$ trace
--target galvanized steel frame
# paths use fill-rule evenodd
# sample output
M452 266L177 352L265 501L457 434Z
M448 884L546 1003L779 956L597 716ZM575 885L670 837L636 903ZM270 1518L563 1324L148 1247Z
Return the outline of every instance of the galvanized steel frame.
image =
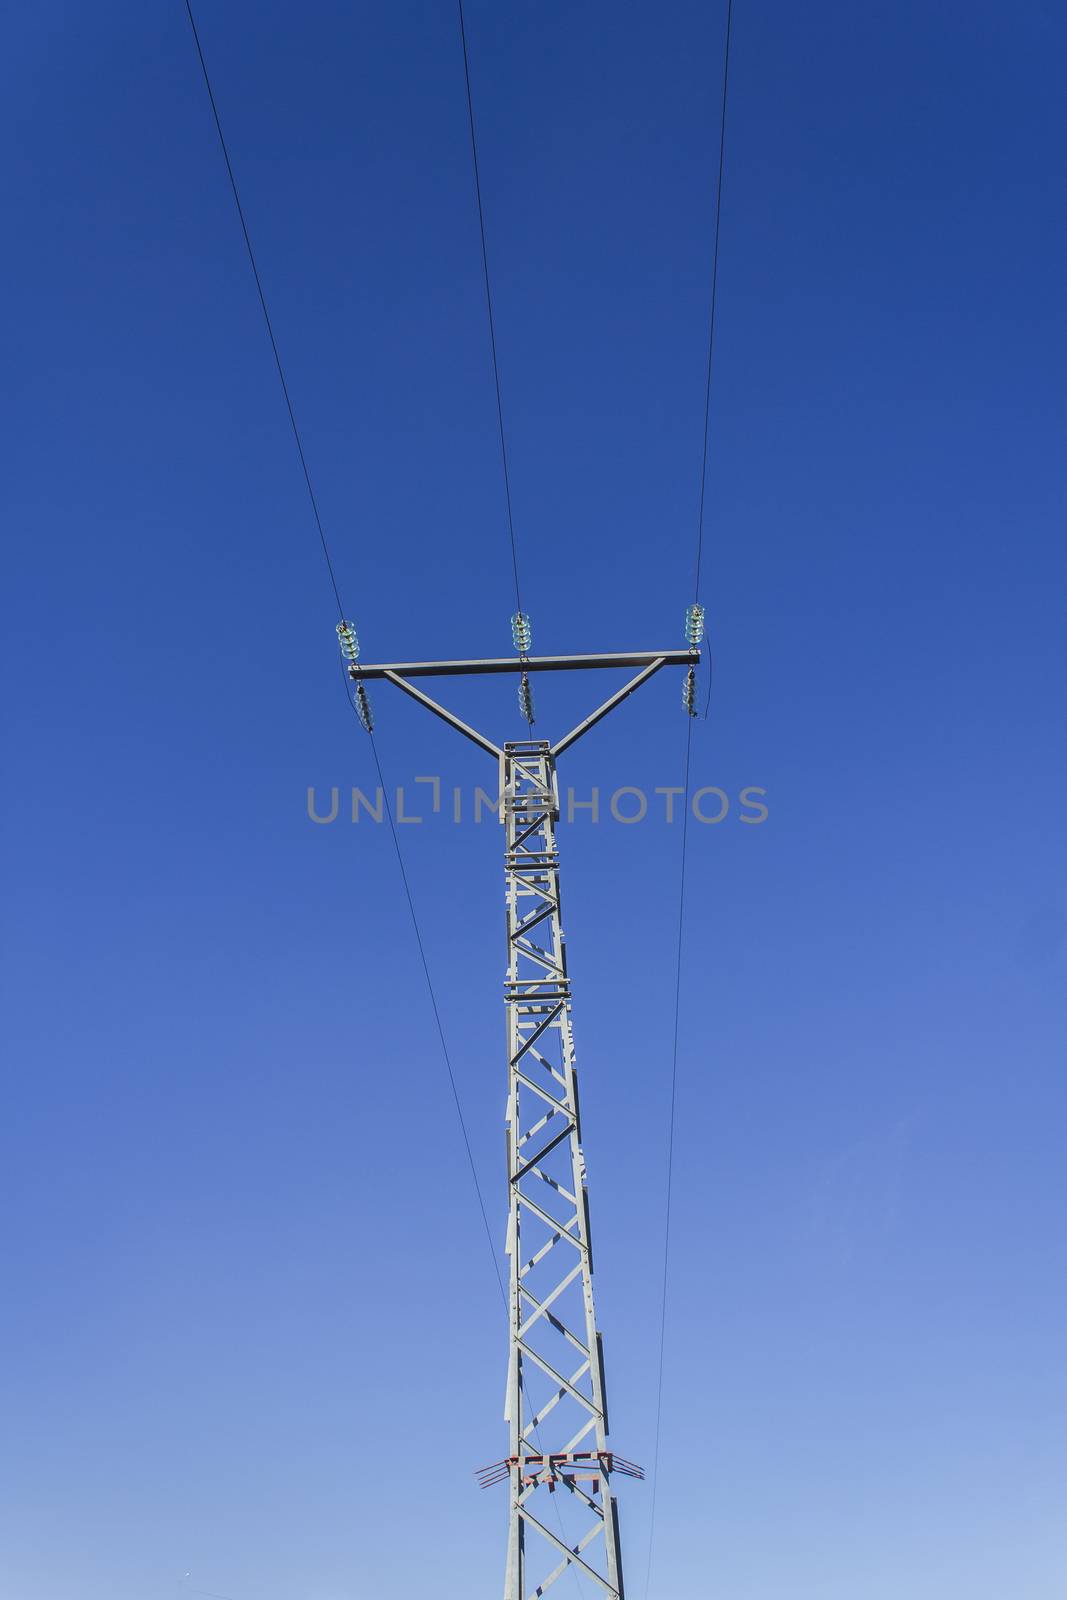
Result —
M487 1483L509 1479L510 1505L504 1600L535 1600L571 1568L611 1600L625 1600L617 1502L610 1489L613 1470L640 1477L640 1471L609 1450L603 1347L595 1313L590 1215L571 1013L572 1002L562 921L556 824L559 816L556 758L665 665L694 665L700 653L690 650L584 656L400 664L350 668L352 678L385 678L498 760L501 814L505 830L506 975L505 981L508 1063L506 1133L509 1209L507 1226L509 1347L505 1416L510 1431L507 1460L485 1470ZM406 680L412 677L606 667L638 667L637 674L560 740L507 741L502 748ZM546 1524L542 1503L555 1494L559 1533ZM557 1442L546 1448L541 1433L547 1423Z
M555 827L558 811L555 760L547 740L504 746L505 887L508 965L505 981L509 1074L506 1128L509 1199L508 1233L510 1351L505 1419L509 1422L511 1503L504 1600L540 1595L572 1565L610 1597L622 1597L623 1584L616 1501L610 1490L603 1349L595 1317L589 1202L581 1134L577 1068L571 1025L571 993L561 917L559 866ZM546 1491L566 1493L575 1506L570 1538L565 1542L533 1510ZM555 1471L531 1472L531 1460L543 1456L539 1428L549 1419L563 1460ZM587 1492L576 1483L571 1458L581 1450L593 1450L604 1469ZM530 1584L528 1532L537 1535L539 1556L547 1542L556 1563Z

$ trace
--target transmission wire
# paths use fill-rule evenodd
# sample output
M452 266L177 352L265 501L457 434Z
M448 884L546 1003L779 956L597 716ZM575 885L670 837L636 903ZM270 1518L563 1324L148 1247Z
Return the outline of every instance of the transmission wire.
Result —
M408 876L402 854L375 742L372 734L371 743L380 782L381 791L416 941L429 995L463 1141L476 1193L483 1226L489 1247L494 1272L506 1316L508 1312L508 1303L482 1191L475 1164L467 1127L458 1091L414 905ZM525 1380L521 1376L520 1380L533 1416L537 1411ZM533 1436L541 1456L545 1454L538 1427L533 1425ZM560 1509L557 1503L555 1509L561 1532L566 1542ZM574 1568L572 1575L580 1591L584 1593L579 1573Z
M674 1151L678 1071L678 1056L688 833L691 754L694 717L688 714L685 754L683 815L676 938L676 962L667 1146L663 1263L660 1310L655 1432L652 1468L648 1552L645 1583L646 1600L650 1589L658 1490L667 1314L670 1238L672 1215Z
M345 614L298 427L248 229L190 1L185 0L186 7L228 175L294 436L334 594L342 621ZM481 1187L474 1161L468 1130L447 1045L435 990L432 982L410 884L387 795L387 788L374 734L368 730L370 741L419 955L465 1150L501 1296L506 1299Z
M461 1102L418 920L408 874L401 849L376 743L372 733L370 740L397 862L436 1027L462 1139L468 1162L499 1291L506 1310L507 1301L483 1194L475 1163L466 1121Z
M485 221L481 187L463 0L458 0L458 14L463 57L474 179L479 225L484 282L493 370L506 507L517 612L522 613L516 538L514 524L500 380L498 357L487 250Z
M344 608L265 295L190 0L184 1L251 267L319 537L341 622L345 620ZM387 787L373 731L367 730L410 918L456 1113L499 1292L507 1314L508 1304L488 1216L425 949L408 874L387 793ZM458 0L487 303L517 610L521 612L516 543L514 531L486 247L462 0ZM577 1569L571 1571L580 1592L584 1592ZM544 1454L536 1425L533 1436ZM556 1513L563 1533L561 1514L557 1504ZM529 1403L533 1404L523 1379Z
M651 1479L651 1498L644 1600L649 1596L653 1563L662 1423L673 1189L674 1154L684 933L692 737L694 716L687 717L684 783L684 806L679 881L671 1068L666 1165L663 1263L658 1350L654 1446ZM695 570L694 601L698 603L704 531L711 392L716 314L720 228L724 168L729 62L733 0L728 0L724 49L718 167L715 202L710 303Z
M733 0L728 0L724 55L718 170L715 206L714 235L704 416L694 593L694 600L698 601L701 571L708 453L710 406L716 313L721 208L724 166L729 64Z
M311 506L341 621L346 620L338 584L317 502L301 437L268 307L217 106L190 0L184 0L217 132L275 362Z
M484 1198L428 962L405 861L401 849L377 745L372 730L367 729L402 884L468 1165L470 1170L497 1286L507 1314L508 1304ZM190 1L184 0L241 226L296 445L341 621L346 618L302 442L234 174ZM521 611L517 565L505 452L504 471L516 588L516 608ZM495 338L492 334L492 300L488 302L494 364L496 370ZM483 225L482 242L488 301L489 287ZM497 398L503 451L504 441L498 377ZM467 84L473 146L474 133L468 73ZM571 1574L582 1591L580 1576L575 1568ZM542 1451L539 1434L535 1426L534 1437ZM555 1510L563 1532L559 1506ZM477 156L474 150L475 172L477 183ZM478 190L479 214L481 219L480 186ZM464 35L464 58L466 67L466 44Z

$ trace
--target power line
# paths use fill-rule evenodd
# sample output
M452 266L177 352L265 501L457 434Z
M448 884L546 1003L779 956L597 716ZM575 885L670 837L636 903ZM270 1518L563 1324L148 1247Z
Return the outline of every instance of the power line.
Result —
M516 538L514 524L503 412L498 358L487 251L485 221L481 188L463 0L458 0L459 23L462 47L475 187L480 235L484 282L492 359L504 486L517 612L522 613Z
M371 734L371 744L379 779L383 801L421 963L426 983L463 1142L473 1182L498 1288L506 1315L508 1304L483 1194L474 1159L465 1118L460 1099L415 909L410 884L399 841L375 741ZM544 1454L538 1429L534 1426L533 1435L540 1451ZM572 1574L580 1593L585 1593L577 1571ZM560 1509L556 1505L556 1514L562 1535L564 1531Z
M645 1596L648 1600L653 1563L662 1419L673 1192L673 1179L683 955L693 717L688 715L685 752L683 819L679 880L674 1007L666 1166L664 1232L654 1440ZM699 603L706 495L711 392L716 315L719 250L733 0L728 0L724 49L717 180L716 187L702 450L693 601ZM709 654L708 701L711 693L711 659Z
M377 745L372 730L367 729L395 854L459 1127L489 1250L495 1279L506 1312L507 1300L485 1203L426 953L408 873L399 841ZM308 467L248 229L191 6L185 2L251 266L312 507L341 620L345 618L344 611ZM515 564L517 610L521 611L517 568ZM584 1592L577 1572L573 1574L580 1592ZM557 1505L556 1514L563 1534L561 1514ZM512 528L512 555L515 563L515 544ZM503 449L503 424L500 412L501 440ZM499 381L497 385L498 413L500 404ZM493 343L494 367L496 362L495 339ZM486 287L488 296L488 271L486 262ZM468 103L470 107L470 88L468 75ZM492 314L490 301L490 328L492 333ZM533 1434L540 1446L536 1427ZM483 228L483 264L485 246ZM508 504L510 526L510 493ZM507 472L505 455L505 485Z
M345 614L290 396L234 172L223 133L199 35L189 0L185 0L188 15L245 243L292 428L334 594L342 621ZM435 991L430 974L409 880L387 795L387 789L374 735L367 730L381 787L406 899L452 1095L500 1292L505 1296L481 1187L474 1162L468 1131L448 1050Z
M190 0L184 0L222 152L313 513L340 618L344 622L345 612L265 295ZM501 1297L507 1303L491 1231L415 907L413 893L387 797L385 779L372 730L367 729L386 808L391 837L470 1171ZM462 1L458 2L492 358L517 611L522 611L495 333L493 315L468 56ZM668 1167L667 1235L665 1243L660 1349L656 1455L658 1461L669 1248L669 1236L679 1017L690 759L692 724L688 721L679 922ZM718 245L718 200L705 421L705 445L702 476L697 568L699 574L708 419ZM721 201L722 150L720 146L719 197ZM725 75L722 137L725 130ZM579 1574L571 1573L581 1589ZM650 1537L649 1568L652 1552Z
M661 1294L654 1444L651 1476L649 1535L645 1587L646 1600L650 1589L658 1489L666 1335L670 1239L672 1215L674 1150L678 1070L678 1058L687 855L692 734L694 718L690 714L687 719L684 779L683 817L676 940L676 965L673 1022L672 1058L669 1100L663 1264Z
M733 0L728 0L724 55L718 169L714 221L714 234L703 434L694 593L694 599L698 601L701 570L707 472L710 406L716 312L721 208L724 167L729 65Z
M184 0L218 136L276 366L301 466L340 618L344 620L345 615L338 584L315 494L300 433L252 244L217 106L190 0Z
M507 1301L483 1194L474 1159L468 1131L448 1048L436 995L429 968L407 871L400 845L375 740L372 734L370 740L381 788L385 810L420 960L442 1052L461 1135L468 1162L499 1291L506 1311Z

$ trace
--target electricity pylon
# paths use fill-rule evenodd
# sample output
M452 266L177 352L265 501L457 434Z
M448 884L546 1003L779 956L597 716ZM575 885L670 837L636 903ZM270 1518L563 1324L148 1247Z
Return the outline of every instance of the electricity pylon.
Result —
M508 957L505 984L508 1067L506 1130L509 1207L506 1248L509 1261L509 1355L505 1415L510 1431L509 1456L479 1473L483 1486L507 1480L511 1488L504 1600L533 1600L572 1567L612 1600L624 1600L617 1503L610 1486L613 1473L641 1477L641 1469L609 1449L603 1347L595 1315L590 1214L571 1016L571 993L561 916L556 824L559 814L556 758L666 665L688 667L684 703L691 712L698 648L688 650L349 666L361 717L370 724L365 680L387 679L498 762L501 819L505 828L505 889ZM638 669L635 675L557 743L535 739L498 745L423 692L410 679L488 673L519 673L519 703L532 724L531 672L617 667ZM545 1509L556 1511L551 1527Z

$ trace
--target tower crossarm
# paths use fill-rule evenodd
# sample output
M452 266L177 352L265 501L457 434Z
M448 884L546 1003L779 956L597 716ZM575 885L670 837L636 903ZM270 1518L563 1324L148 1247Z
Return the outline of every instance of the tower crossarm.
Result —
M634 669L658 662L664 665L691 665L694 659L694 650L665 649L652 651L581 654L431 661L360 665L352 671L353 678L372 679L386 678L393 674L406 678L554 671L582 669Z
M629 669L635 675L550 748L553 758L561 754L665 666L683 666L691 670L699 659L699 648L680 650L536 656L375 664L354 662L348 668L348 676L364 696L366 681L385 679L494 758L503 770L503 752L498 744L411 682L415 678L448 677L517 673L524 684L530 673L593 669ZM540 741L509 745L516 763L521 764L521 752L540 749ZM517 847L536 831L536 818L527 819L535 824L517 836Z

